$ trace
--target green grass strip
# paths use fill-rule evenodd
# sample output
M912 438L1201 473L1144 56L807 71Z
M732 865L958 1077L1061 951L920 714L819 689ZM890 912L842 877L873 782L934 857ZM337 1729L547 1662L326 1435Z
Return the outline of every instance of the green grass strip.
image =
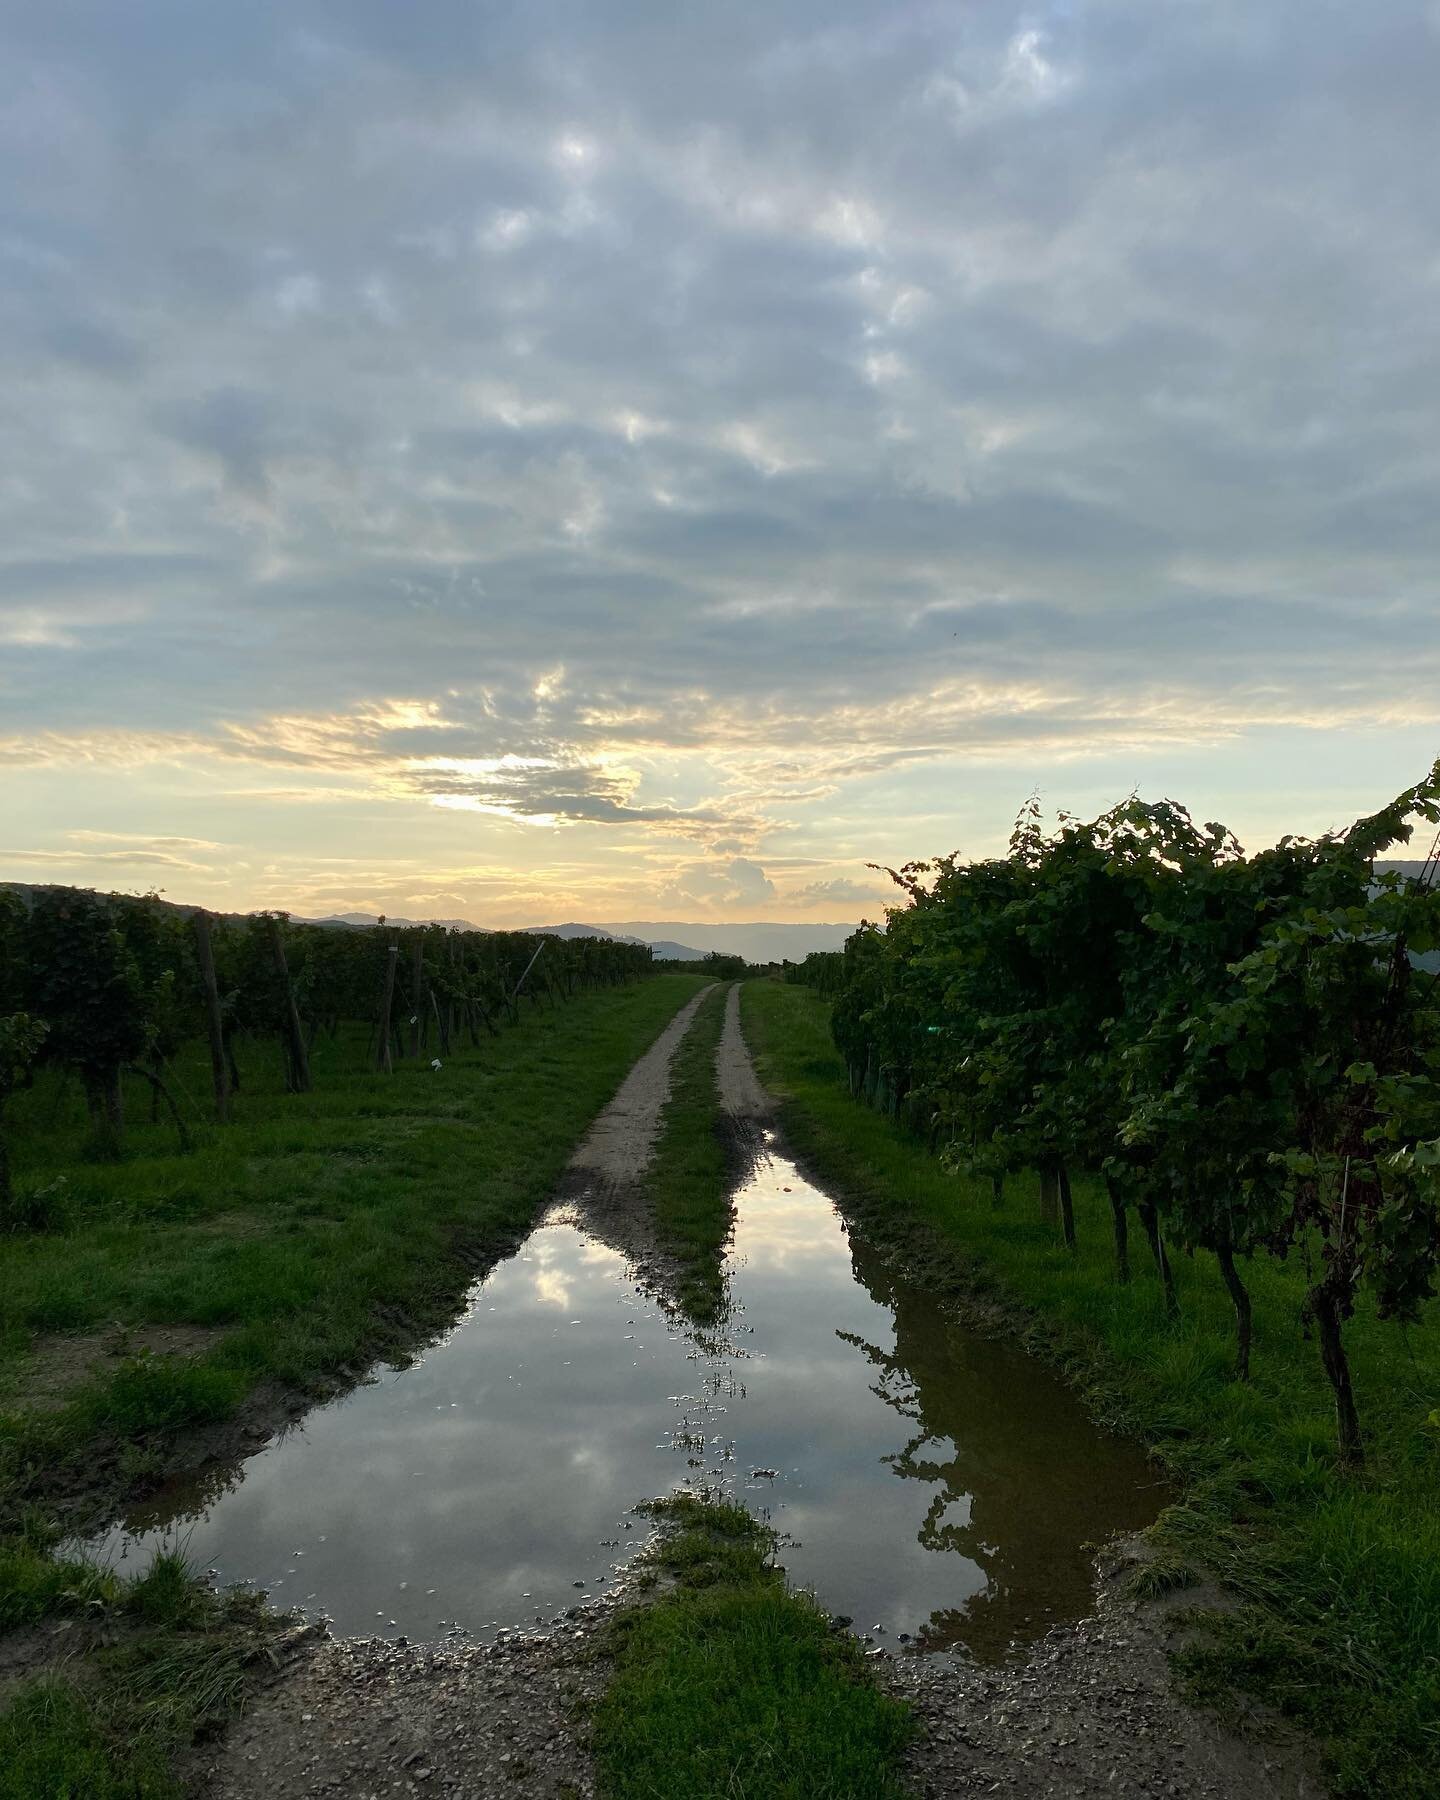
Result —
M723 1028L727 987L718 985L702 1004L672 1062L669 1097L662 1115L660 1138L645 1181L658 1237L680 1270L678 1300L689 1317L704 1325L713 1322L723 1307L723 1256L733 1228L731 1193L735 1172L724 1138L714 1064Z
M678 1497L658 1508L672 1527L651 1555L656 1572L677 1584L660 1599L624 1611L611 1629L616 1671L596 1714L594 1745L606 1800L888 1800L903 1793L898 1759L913 1730L909 1710L873 1687L856 1640L834 1631L823 1613L807 1595L792 1593L769 1561L775 1539L741 1507Z
M1322 1740L1337 1793L1413 1800L1440 1795L1440 1302L1408 1333L1377 1320L1368 1294L1347 1332L1370 1462L1363 1475L1336 1468L1332 1403L1315 1344L1301 1336L1304 1267L1258 1259L1243 1271L1253 1297L1256 1339L1253 1381L1232 1380L1233 1316L1211 1259L1177 1259L1181 1320L1169 1324L1143 1242L1132 1234L1133 1283L1114 1281L1108 1204L1097 1180L1075 1181L1079 1252L1072 1256L1039 1220L1036 1183L1013 1181L1002 1211L991 1209L989 1186L946 1173L924 1147L849 1097L842 1063L830 1040L828 1004L801 987L754 981L743 990L745 1025L765 1082L780 1099L786 1136L878 1240L924 1225L940 1240L935 1277L1021 1306L1031 1346L1066 1368L1103 1418L1148 1440L1184 1482L1184 1498L1163 1515L1158 1534L1179 1586L1190 1563L1213 1570L1242 1600L1181 1662L1199 1692L1216 1699L1239 1691L1279 1706Z

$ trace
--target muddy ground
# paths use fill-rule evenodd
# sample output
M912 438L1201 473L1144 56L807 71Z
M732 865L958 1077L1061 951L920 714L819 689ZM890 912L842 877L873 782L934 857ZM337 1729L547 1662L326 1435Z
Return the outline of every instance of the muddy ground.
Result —
M191 1775L215 1800L289 1800L297 1796L430 1793L460 1796L590 1796L595 1788L585 1731L588 1708L604 1684L603 1627L625 1590L573 1611L543 1634L510 1634L490 1646L326 1640L307 1645L216 1748L198 1754ZM986 1668L959 1657L870 1651L876 1678L913 1704L923 1727L907 1769L917 1795L1182 1797L1186 1800L1300 1800L1323 1792L1296 1743L1240 1734L1181 1704L1170 1682L1166 1651L1179 1631L1170 1602L1137 1603L1123 1595L1117 1573L1144 1546L1112 1547L1097 1573L1097 1605L1091 1619L1056 1629L1014 1664ZM643 1193L643 1174L666 1096L670 1061L700 1002L697 996L638 1065L579 1150L559 1197L587 1226L661 1276ZM731 990L717 1071L723 1107L739 1139L759 1153L774 1122L739 1030L738 988ZM913 1274L935 1247L892 1230L880 1248ZM956 1274L940 1258L958 1317L976 1322Z

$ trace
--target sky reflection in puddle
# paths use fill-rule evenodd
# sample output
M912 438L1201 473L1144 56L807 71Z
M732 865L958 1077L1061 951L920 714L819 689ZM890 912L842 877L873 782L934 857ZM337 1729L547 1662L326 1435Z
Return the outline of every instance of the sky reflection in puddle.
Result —
M792 1578L856 1625L992 1658L1089 1609L1089 1542L1151 1521L1165 1496L1139 1450L1096 1430L1060 1381L1013 1346L976 1337L943 1319L931 1299L890 1275L872 1250L847 1236L829 1200L780 1155L766 1160L740 1190L730 1272L731 1316L721 1329L695 1332L638 1290L618 1253L559 1214L478 1287L458 1324L406 1371L380 1370L372 1382L323 1407L257 1454L154 1496L92 1547L132 1562L180 1536L195 1562L330 1616L336 1631L429 1638L533 1624L604 1588L646 1528L634 1504L683 1484L732 1491L789 1535L780 1555Z

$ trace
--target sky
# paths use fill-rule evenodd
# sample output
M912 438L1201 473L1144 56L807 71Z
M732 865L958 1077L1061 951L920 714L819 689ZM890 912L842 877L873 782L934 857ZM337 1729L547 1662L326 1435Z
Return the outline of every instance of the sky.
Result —
M1137 791L1227 822L1248 846L1334 827L1392 797L1440 752L1440 0L1062 0L1062 4L475 0L0 0L0 878L78 883L219 905L464 917L494 925L574 919L874 918L890 886L869 864L1001 851L1026 796L1084 815Z

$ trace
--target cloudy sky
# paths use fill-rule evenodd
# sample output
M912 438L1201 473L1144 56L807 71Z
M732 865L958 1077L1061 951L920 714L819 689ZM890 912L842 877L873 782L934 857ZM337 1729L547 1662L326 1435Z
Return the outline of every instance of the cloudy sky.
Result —
M1440 5L1320 0L1062 0L1062 4L477 0L4 0L0 18L0 876L146 889L214 903L459 914L495 924L562 917L849 919L876 908L870 861L1000 849L1027 793L1083 813L1138 789L1227 820L1248 844L1329 827L1387 798L1440 752Z

